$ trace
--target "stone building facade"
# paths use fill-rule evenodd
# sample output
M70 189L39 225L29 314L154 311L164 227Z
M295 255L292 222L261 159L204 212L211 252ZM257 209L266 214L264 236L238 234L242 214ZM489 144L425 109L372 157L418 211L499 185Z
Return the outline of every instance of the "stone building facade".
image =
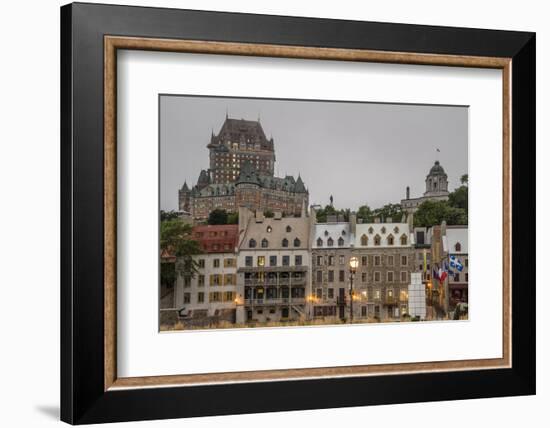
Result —
M312 276L311 317L316 318L334 318L335 320L347 318L346 303L349 298L349 282L350 278L349 261L352 253L353 237L349 222L335 222L315 224L313 230L311 246Z
M406 198L401 200L401 206L403 210L409 213L414 213L423 202L429 200L448 200L449 193L448 188L448 178L443 168L437 159L425 179L425 191L422 197L414 198L410 198L410 187L407 185L406 192Z
M273 218L265 218L262 211L254 212L243 206L239 211L239 247L237 263L237 323L258 323L300 320L308 317L307 298L310 294L310 254L309 250L310 232L310 219L304 207L300 217L284 217L278 211Z
M457 269L453 269L449 276L448 282L449 302L449 309L453 311L458 303L468 303L468 290L469 276L468 267L469 263L468 250L468 228L465 226L447 226L444 238L446 242L447 252L448 257L454 256L458 259L463 267L462 272Z
M356 225L353 253L359 260L359 265L354 283L357 303L354 301L355 317L364 318L374 318L382 320L396 318L408 313L408 286L410 282L412 272L418 272L415 256L414 237L411 221L403 223L394 223L391 218L384 223L361 223Z
M236 319L237 258L238 225L204 225L193 228L192 239L199 243L202 253L193 257L197 267L197 272L193 275L185 275L181 273L183 260L176 260L176 269L178 273L175 290L175 301L180 321L187 327L202 327L222 322L235 323Z
M309 193L299 175L296 179L292 176L278 177L274 176L275 154L273 138L267 139L259 121L240 120L227 118L216 136L213 132L208 146L209 152L209 168L201 171L196 184L190 188L186 181L178 192L179 210L188 213L196 220L205 220L213 209L223 209L229 212L237 212L240 206L245 206L253 210L272 211L280 211L287 215L299 215L302 206L309 204Z

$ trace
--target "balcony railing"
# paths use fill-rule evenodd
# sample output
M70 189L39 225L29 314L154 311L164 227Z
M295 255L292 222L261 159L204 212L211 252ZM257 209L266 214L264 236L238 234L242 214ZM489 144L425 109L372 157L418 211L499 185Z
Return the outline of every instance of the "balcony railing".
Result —
M292 286L305 285L306 281L305 277L301 278L283 278L275 279L269 278L247 279L246 278L244 282L246 286Z
M279 305L300 304L304 304L306 299L304 298L299 298L265 298L245 299L245 305Z

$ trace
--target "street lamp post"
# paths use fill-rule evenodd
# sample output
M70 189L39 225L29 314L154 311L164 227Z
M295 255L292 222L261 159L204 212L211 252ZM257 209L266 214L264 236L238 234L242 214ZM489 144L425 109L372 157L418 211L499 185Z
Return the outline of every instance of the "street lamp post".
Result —
M356 270L358 266L358 258L354 256L352 257L351 257L349 261L350 275L350 287L349 291L350 299L350 323L353 323L353 281Z

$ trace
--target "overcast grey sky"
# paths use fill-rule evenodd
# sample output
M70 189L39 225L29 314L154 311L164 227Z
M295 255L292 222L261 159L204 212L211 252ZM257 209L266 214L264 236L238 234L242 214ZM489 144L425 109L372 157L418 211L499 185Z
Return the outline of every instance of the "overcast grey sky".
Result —
M230 118L257 120L260 115L262 126L267 137L273 136L276 156L275 172L279 176L300 174L310 194L310 204L327 204L332 193L336 208L356 209L365 203L374 209L388 203L398 203L405 195L406 185L411 187L411 197L421 196L425 189L425 177L437 157L448 175L450 191L458 186L460 176L468 172L468 107L336 102L180 96L160 96L160 148L161 210L177 209L178 190L186 180L189 186L196 184L200 170L209 168L208 145L212 130L218 134L228 111Z

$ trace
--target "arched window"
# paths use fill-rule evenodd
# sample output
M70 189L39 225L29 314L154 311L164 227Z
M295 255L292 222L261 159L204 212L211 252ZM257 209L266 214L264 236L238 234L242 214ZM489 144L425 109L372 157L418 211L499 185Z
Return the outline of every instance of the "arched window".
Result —
M251 248L255 248L256 246L256 241L254 239L250 239L249 242L249 247Z
M394 239L393 235L390 234L387 238L387 243L388 245L393 246L394 244Z
M367 246L368 244L368 238L364 233L361 237L361 245L363 246Z
M404 234L403 234L400 239L401 243L401 245L407 245L407 236Z
M376 246L380 246L381 242L381 237L377 234L374 239L374 245Z
M386 233L386 228L384 227L381 228L381 233L384 234Z
M268 246L268 240L264 238L261 242L261 247L263 248L267 248Z
M329 233L326 229L324 232L325 237L326 236L330 235L329 234Z
M327 241L327 246L332 247L333 245L333 240L330 236Z
M458 241L455 245L455 250L456 252L460 252L461 250L461 245Z
M371 227L370 226L368 230L369 234L372 234L373 232L373 228Z
M394 233L396 233L396 235L399 231L399 228L396 226L394 229Z
M342 247L344 244L344 240L341 236L338 240L338 246Z
M301 241L297 238L295 238L294 241L294 247L299 247L301 245Z
M282 247L288 247L289 243L288 239L284 238L282 241Z
M320 238L318 238L317 241L317 245L318 247L322 247L323 245L323 240Z
M287 225L286 230L287 233L291 232L292 230L291 226Z
M341 234L344 236L346 235L346 231L344 230L343 229Z

